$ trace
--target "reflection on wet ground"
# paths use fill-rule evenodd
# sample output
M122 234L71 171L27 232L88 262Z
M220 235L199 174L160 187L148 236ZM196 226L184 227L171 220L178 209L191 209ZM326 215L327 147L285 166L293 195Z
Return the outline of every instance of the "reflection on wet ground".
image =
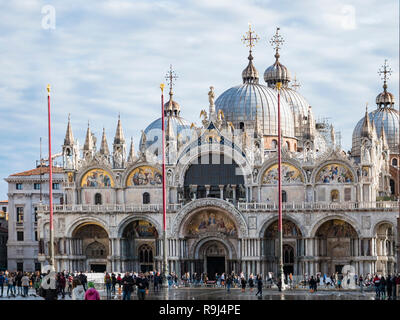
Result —
M247 289L244 293L239 289L232 289L229 293L223 289L199 288L180 288L176 289L169 289L158 292L150 291L148 295L146 295L146 300L376 300L375 292L366 292L362 293L354 291L319 291L312 293L305 290L287 291L281 292L269 289L263 291L263 296L256 296L256 289L252 293ZM136 294L132 292L132 299L137 300L138 299ZM118 295L114 298L121 299ZM102 291L102 299L105 298Z

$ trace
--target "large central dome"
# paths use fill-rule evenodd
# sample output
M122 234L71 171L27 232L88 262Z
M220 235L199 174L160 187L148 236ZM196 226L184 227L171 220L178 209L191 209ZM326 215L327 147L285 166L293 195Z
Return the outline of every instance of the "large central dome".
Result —
M243 70L242 74L243 84L231 88L222 93L215 102L217 111L222 110L225 116L226 121L232 122L235 128L244 129L255 129L256 119L261 132L265 136L278 136L277 127L278 104L276 91L263 85L259 85L259 76L257 71L252 62L253 58L250 50L248 66ZM282 136L289 138L295 138L293 114L290 107L283 98L280 102L281 114L281 120Z
M278 104L276 91L258 83L246 83L233 87L227 90L218 97L215 103L217 110L222 110L226 120L232 122L236 128L255 128L256 114L258 119L260 128L265 136L277 136L277 124ZM281 111L281 125L283 137L294 137L294 122L292 112L285 99L281 99L280 103Z

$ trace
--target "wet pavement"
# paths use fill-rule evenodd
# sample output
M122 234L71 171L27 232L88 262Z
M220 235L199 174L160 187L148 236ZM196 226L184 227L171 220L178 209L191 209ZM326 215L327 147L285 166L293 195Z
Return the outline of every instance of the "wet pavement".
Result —
M375 292L367 292L361 293L358 291L343 291L327 290L311 293L307 290L289 290L281 292L271 289L264 289L262 297L255 295L257 291L256 289L251 292L248 288L244 293L238 288L233 289L228 293L225 289L219 288L173 288L175 289L162 290L159 292L150 291L146 296L146 300L376 300ZM138 300L136 293L132 293L131 300ZM101 290L100 294L102 299L106 299L105 292ZM122 299L118 294L112 298L115 299Z

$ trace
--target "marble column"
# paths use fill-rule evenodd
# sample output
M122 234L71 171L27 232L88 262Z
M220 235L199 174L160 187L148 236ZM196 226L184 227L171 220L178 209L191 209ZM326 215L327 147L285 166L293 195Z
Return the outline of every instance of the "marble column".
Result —
M223 188L224 190L224 185L219 185L220 193L220 199L224 199Z
M232 189L232 197L235 203L236 199L236 191L237 185L231 185Z
M205 185L206 191L206 197L208 197L210 190L210 185Z

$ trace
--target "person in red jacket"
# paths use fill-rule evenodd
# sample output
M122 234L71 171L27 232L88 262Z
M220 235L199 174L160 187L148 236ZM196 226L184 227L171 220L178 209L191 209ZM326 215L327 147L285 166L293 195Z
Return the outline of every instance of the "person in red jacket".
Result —
M85 294L85 300L100 300L100 296L98 292L94 287L94 286L93 282L89 282L88 285L88 289Z

